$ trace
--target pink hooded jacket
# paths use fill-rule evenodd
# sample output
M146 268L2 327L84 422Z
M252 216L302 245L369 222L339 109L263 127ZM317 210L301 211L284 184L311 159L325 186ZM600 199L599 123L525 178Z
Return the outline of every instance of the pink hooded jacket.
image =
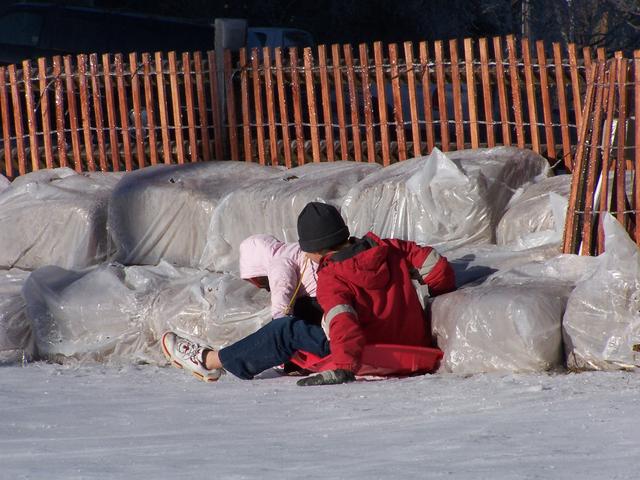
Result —
M302 277L301 285L295 297L308 296L315 297L317 285L317 264L307 260L298 243L284 243L270 235L256 234L242 241L239 247L239 265L241 278L245 279L264 276L268 277L271 294L271 313L273 318L278 318L290 314L288 310L298 283Z

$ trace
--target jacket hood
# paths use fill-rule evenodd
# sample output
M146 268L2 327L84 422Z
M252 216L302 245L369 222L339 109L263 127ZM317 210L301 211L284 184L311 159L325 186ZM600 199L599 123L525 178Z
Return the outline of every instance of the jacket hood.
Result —
M285 244L285 243L270 235L258 234L249 237L242 241L239 247L239 268L241 278L245 279L254 277L267 276L269 264L277 253Z
M381 289L386 287L390 280L390 272L387 264L388 250L388 246L375 246L363 251L362 251L351 257L343 260L333 261L329 257L327 267L334 269L335 273L339 276L360 287L371 289Z

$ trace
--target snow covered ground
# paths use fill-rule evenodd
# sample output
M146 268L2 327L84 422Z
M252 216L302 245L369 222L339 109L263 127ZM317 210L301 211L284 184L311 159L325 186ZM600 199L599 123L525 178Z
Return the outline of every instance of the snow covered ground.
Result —
M361 479L392 478L509 479L637 479L640 465L640 375L620 371L573 374L482 374L471 376L446 374L379 381L362 381L346 385L299 388L294 379L266 372L260 380L243 381L227 375L215 384L205 384L176 369L151 366L60 365L33 363L26 366L0 366L0 479L157 479L180 478L251 479Z

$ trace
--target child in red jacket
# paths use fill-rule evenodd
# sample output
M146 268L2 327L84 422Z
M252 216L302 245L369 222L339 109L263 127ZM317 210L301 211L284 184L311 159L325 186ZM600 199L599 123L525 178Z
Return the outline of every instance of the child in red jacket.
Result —
M454 272L448 262L431 247L418 245L409 241L381 239L369 232L361 239L349 238L349 230L337 209L329 204L311 202L305 206L298 218L299 245L310 259L319 264L317 298L325 314L321 325L291 316L276 319L239 342L217 351L168 332L163 335L162 346L166 357L176 366L190 370L195 376L206 381L216 381L224 369L241 378L250 379L262 371L290 360L297 350L323 357L331 354L336 369L299 380L299 386L352 382L360 365L360 358L364 345L379 343L421 346L430 346L432 342L430 331L419 296L427 289L430 296L455 290Z

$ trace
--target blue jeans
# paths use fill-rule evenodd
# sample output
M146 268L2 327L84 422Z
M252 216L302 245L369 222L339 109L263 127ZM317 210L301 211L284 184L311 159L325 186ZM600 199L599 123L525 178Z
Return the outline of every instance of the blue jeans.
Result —
M322 328L318 325L293 316L287 316L275 319L257 331L241 340L219 351L219 357L225 370L242 379L251 379L256 375L267 369L280 365L289 360L298 349L322 357L327 356L330 352L329 342Z

